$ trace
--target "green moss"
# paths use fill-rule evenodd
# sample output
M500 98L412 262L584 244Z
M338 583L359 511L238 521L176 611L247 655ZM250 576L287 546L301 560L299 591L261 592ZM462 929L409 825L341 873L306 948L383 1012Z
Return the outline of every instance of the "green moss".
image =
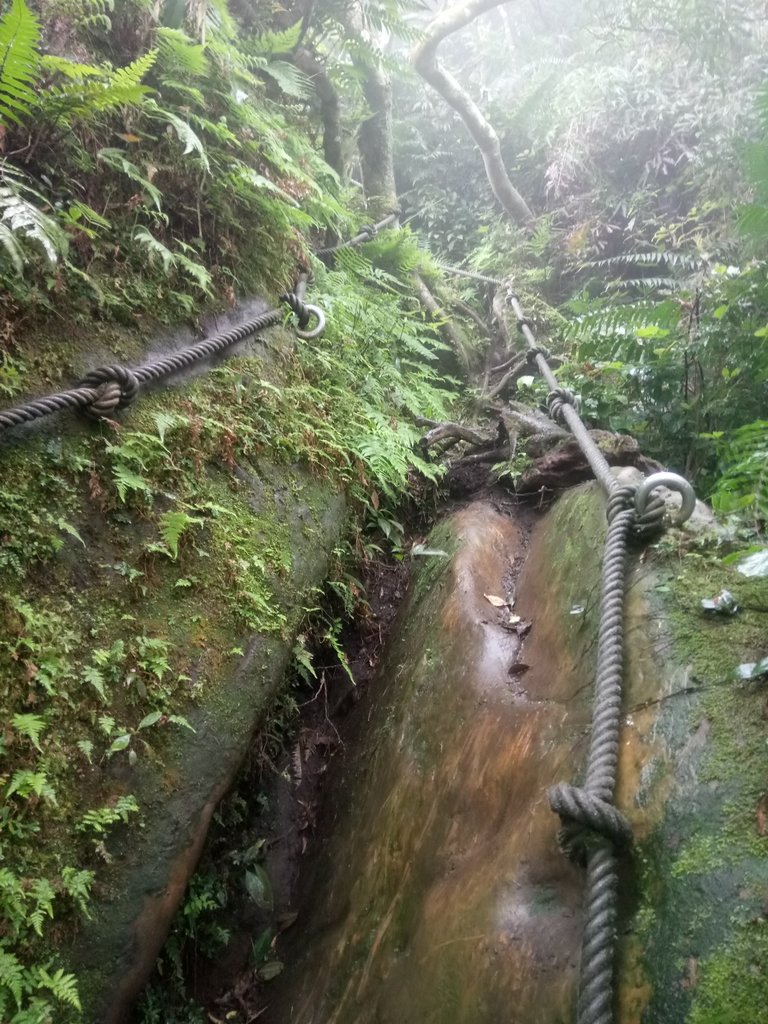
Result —
M716 952L699 964L699 980L694 1005L687 1019L687 1024L756 1024L768 1004L768 922L764 917L743 926L736 939L725 948Z
M662 787L670 771L678 781L664 801L664 820L639 849L639 904L635 913L635 929L644 944L653 991L644 1021L686 1020L691 1024L737 1024L758 1019L758 1010L768 1002L768 987L763 971L753 971L745 965L764 962L765 930L760 922L768 884L767 841L758 828L757 811L768 776L768 750L763 712L765 695L759 684L738 681L736 671L739 662L755 660L766 647L768 580L748 580L723 564L714 550L675 556L665 544L653 555L652 570L659 585L650 594L658 615L667 621L671 641L659 647L666 677L671 678L670 651L694 691L661 704L655 727L657 742L663 739L670 758L664 770L645 780L646 802L653 803L652 789ZM734 617L707 617L699 603L726 588L734 594L741 610ZM741 960L740 981L736 986L736 965Z

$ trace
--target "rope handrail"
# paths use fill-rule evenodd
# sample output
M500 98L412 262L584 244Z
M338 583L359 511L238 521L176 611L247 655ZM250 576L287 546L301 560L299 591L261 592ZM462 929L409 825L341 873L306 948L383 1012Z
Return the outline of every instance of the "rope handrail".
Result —
M637 488L619 483L579 415L577 398L558 382L534 336L517 296L510 291L508 300L526 343L529 362L536 365L551 390L547 402L550 418L570 429L606 494L608 526L602 565L597 655L590 744L583 787L562 783L548 789L550 806L560 817L562 825L558 837L562 848L572 861L587 867L577 1024L609 1024L613 1021L614 967L618 905L618 853L631 843L631 825L613 803L618 762L623 673L623 610L631 538L649 539L664 527L665 500L654 492L662 485L680 493L683 501L674 521L679 524L691 516L696 498L689 483L674 473L653 473Z
M177 353L154 360L134 369L116 365L104 366L91 371L74 387L23 403L18 406L0 411L0 433L63 410L78 410L91 419L103 419L135 402L143 385L158 381L222 352L248 337L277 324L283 319L283 311L277 307L248 320L230 330L201 341ZM296 335L307 341L322 334L327 321L320 307L304 302L310 274L302 272L293 291L280 295L280 300L288 305L297 317ZM398 212L393 212L376 224L366 225L352 238L335 246L314 251L317 257L330 255L339 250L358 246L373 239L379 231L397 222ZM315 326L308 330L312 317L316 320Z
M363 225L358 234L347 241L331 246L315 250L314 255L320 258L331 255L336 252L345 249L358 246L374 239L380 231L396 223L399 215L399 210L389 214L376 224Z
M504 282L498 279L483 274L454 267L438 262L437 267L445 272L486 283L491 284L498 287L503 286Z

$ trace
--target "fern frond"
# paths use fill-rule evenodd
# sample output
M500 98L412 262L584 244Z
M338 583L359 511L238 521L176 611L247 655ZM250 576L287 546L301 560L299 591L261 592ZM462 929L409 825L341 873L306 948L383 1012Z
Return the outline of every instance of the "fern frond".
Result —
M162 74L183 77L196 78L206 75L211 67L205 53L205 46L195 42L181 29L161 27L156 30L158 49L158 65Z
M148 112L150 116L166 122L172 126L179 140L184 146L184 155L194 152L198 154L201 164L206 172L210 172L210 163L204 146L199 137L187 122L173 112L158 106L154 100L147 100L143 108Z
M66 234L53 217L43 211L38 204L46 205L46 199L31 186L23 172L4 164L0 166L0 242L10 257L18 273L23 272L23 252L18 242L19 236L30 239L40 246L50 263L55 263L60 256L66 256L68 241Z
M308 76L294 65L286 61L278 60L273 60L266 63L261 71L271 78L287 96L298 99L305 99L311 95L313 89L312 84Z
M285 53L293 50L298 42L301 30L301 20L297 20L294 24L282 31L274 32L264 32L254 38L251 45L256 52L268 54Z
M679 324L681 313L680 303L670 300L659 302L637 302L632 304L607 306L581 315L565 326L562 332L563 339L567 341L580 340L591 336L630 335L643 328L654 327L671 331Z
M127 158L122 150L108 147L98 151L96 158L114 169L121 172L133 181L140 184L142 188L152 200L157 210L161 213L162 194L158 188L152 184L136 165Z
M701 258L682 253L654 250L649 251L623 254L613 257L590 261L584 264L585 267L594 268L601 268L639 266L658 266L677 267L684 270L695 271L702 270L706 264Z
M750 511L763 521L768 521L768 420L756 420L734 431L727 442L722 453L723 463L728 467L718 481L711 498L712 505L720 514L729 514L739 511Z
M171 554L172 559L176 561L179 551L179 542L181 537L191 525L201 525L204 521L198 517L189 516L185 511L171 510L162 515L160 521L160 529L161 535Z
M0 19L0 119L19 123L28 112L36 98L32 86L37 76L39 61L40 26L37 17L32 13L23 0L13 0L10 8Z
M6 948L0 947L0 1002L2 1002L2 990L6 989L11 993L16 1004L17 1009L21 1009L24 989L24 968L13 953Z
M36 98L36 109L49 120L57 120L68 123L77 118L87 119L98 113L120 108L140 105L152 90L141 82L157 59L157 50L151 50L123 68L114 69L109 66L99 67L68 62L61 58L46 58L46 66L68 80L64 83L52 86Z
M37 989L47 989L57 1001L73 1007L77 1010L82 1010L77 987L77 982L75 976L66 972L60 968L51 974L45 967L35 965L30 970L30 979Z
M40 737L46 728L46 720L41 716L30 713L25 714L17 714L12 717L11 722L12 726L22 735L29 739L32 744L39 750L41 750L40 741Z

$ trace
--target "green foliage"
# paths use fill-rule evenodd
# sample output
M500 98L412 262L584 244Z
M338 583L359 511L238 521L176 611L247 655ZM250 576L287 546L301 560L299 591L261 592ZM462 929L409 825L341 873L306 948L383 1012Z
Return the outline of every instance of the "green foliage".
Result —
M25 252L22 243L25 238L33 241L42 251L49 263L54 264L61 257L65 257L68 250L67 236L55 219L41 208L46 202L43 196L33 188L24 173L3 162L0 166L0 242L17 273L22 274L24 266Z
M40 36L39 21L23 0L12 0L11 6L0 19L0 122L19 122L28 114L35 100L34 84L37 77L39 61L38 47Z
M756 420L741 427L726 436L718 437L722 470L711 497L712 504L716 511L726 515L735 512L739 512L752 518L755 525L764 527L768 521L768 420Z
M113 825L120 822L127 823L131 814L139 813L139 806L134 796L120 796L113 805L91 809L74 825L77 832L92 833L100 837L106 834Z

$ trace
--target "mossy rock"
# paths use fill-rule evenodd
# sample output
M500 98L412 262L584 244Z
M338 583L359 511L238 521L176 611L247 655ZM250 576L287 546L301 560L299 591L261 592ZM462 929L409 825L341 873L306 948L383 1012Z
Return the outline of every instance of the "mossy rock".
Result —
M548 808L545 789L556 781L581 781L588 745L605 518L603 497L594 483L573 489L536 525L527 547L514 523L485 503L465 509L440 526L427 545L444 551L418 570L385 660L369 737L348 757L336 797L336 831L322 851L292 953L300 962L279 981L272 1020L296 1024L387 1024L450 1020L456 1024L495 1024L510 1013L529 1024L572 1020L578 983L583 877L556 849L557 821ZM759 1020L768 1001L764 955L768 862L765 856L765 789L768 773L763 692L758 683L737 683L735 666L764 654L768 605L767 583L745 580L722 563L719 541L698 516L696 523L632 554L627 588L625 690L617 801L634 826L635 845L622 865L616 1020L624 1024L739 1024ZM699 603L725 586L734 592L742 609L734 618L708 619ZM515 591L514 615L532 623L530 633L516 634L510 608L496 605L510 595L510 577L525 560Z
M113 424L89 424L68 416L50 419L4 444L4 488L0 502L3 641L0 650L4 717L2 780L6 783L4 865L20 882L22 895L40 878L50 886L54 926L20 929L14 949L23 962L63 962L77 975L83 1011L61 1007L61 1020L122 1021L156 958L203 843L210 818L283 685L297 631L326 576L348 516L343 484L297 461L296 449L274 443L282 427L263 416L263 395L278 394L291 339L279 329L238 348L235 359L173 379L171 388L146 393ZM74 375L105 360L105 352L86 354L81 338L58 368ZM147 355L145 338L129 335L122 347L134 362ZM172 350L190 339L187 331L155 341L154 350ZM47 374L37 362L37 384Z

